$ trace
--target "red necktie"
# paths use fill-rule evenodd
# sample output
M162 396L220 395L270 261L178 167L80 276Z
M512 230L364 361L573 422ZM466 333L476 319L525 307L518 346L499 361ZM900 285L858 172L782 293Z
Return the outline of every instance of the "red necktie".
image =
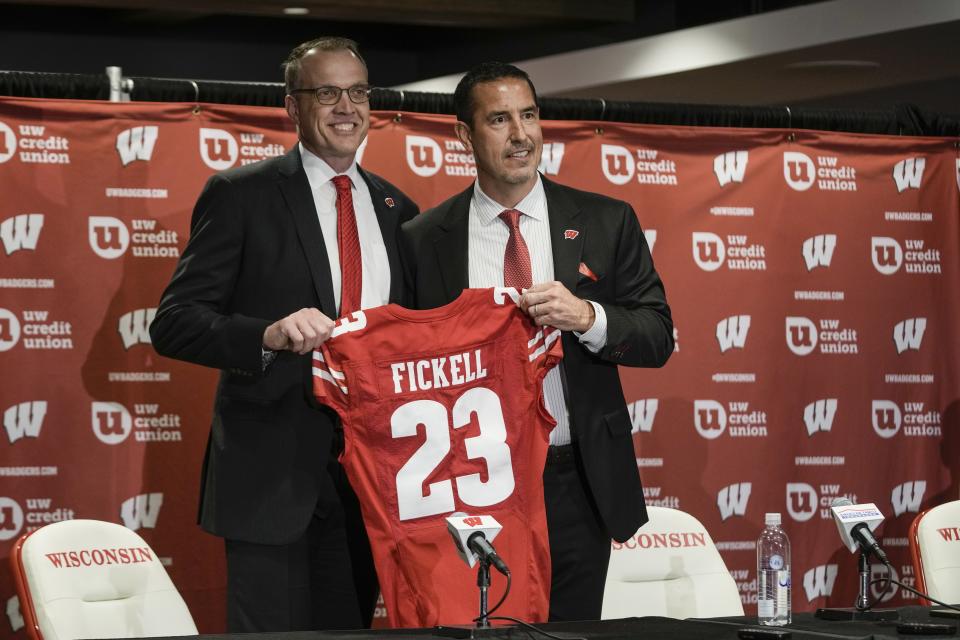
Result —
M339 315L344 316L361 308L362 278L362 259L356 220L351 193L351 181L347 175L337 175L332 180L337 190L337 231L338 249L341 274L341 294Z
M528 248L523 237L520 232L519 223L521 212L513 209L508 209L499 214L499 218L507 224L510 230L510 236L507 243L504 255L504 286L513 287L520 291L531 286L532 282L530 258Z

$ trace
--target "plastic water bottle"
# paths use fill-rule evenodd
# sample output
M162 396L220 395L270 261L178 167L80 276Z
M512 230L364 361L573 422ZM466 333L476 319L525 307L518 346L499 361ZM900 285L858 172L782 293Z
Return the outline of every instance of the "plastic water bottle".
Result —
M766 525L757 542L758 588L758 623L765 625L781 626L791 623L791 561L790 545L787 535L781 527L781 513L766 513L765 518Z

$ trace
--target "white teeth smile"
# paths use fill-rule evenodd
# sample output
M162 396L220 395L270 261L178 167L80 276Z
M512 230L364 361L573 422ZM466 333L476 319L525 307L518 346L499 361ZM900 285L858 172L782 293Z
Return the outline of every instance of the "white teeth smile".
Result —
M342 123L333 125L333 128L338 131L346 132L350 132L355 129L356 125L352 123Z

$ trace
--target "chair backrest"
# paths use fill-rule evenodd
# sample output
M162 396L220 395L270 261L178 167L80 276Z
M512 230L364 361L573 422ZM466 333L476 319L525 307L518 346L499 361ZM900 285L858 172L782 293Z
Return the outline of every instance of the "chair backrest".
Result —
M739 616L744 614L737 586L707 531L698 519L682 511L661 507L648 507L649 522L640 528L632 538L623 544L614 543L609 564L601 617L605 619L639 616L664 616L673 618Z
M909 539L917 586L919 590L950 604L960 603L960 501L953 501L932 508L917 515L910 526ZM933 604L922 597L922 604Z
M74 638L100 638L196 635L197 630L187 607L153 550L138 534L118 524L92 520L69 520L48 525L22 536L14 546L11 561L26 627L33 640L66 640Z

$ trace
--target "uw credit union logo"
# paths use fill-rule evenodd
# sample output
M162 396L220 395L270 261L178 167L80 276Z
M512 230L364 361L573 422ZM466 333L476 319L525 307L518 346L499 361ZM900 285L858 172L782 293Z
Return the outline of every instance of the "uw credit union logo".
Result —
M199 149L202 160L207 166L216 171L223 171L233 166L237 161L239 149L236 139L228 132L222 129L200 128L199 133Z
M406 160L409 167L415 174L421 177L430 177L438 173L442 166L442 152L438 143L430 137L407 135L405 143Z
M124 223L116 218L107 216L90 216L88 222L88 239L90 247L99 257L112 260L120 257L125 253L129 245L130 237L129 231Z
M6 497L0 497L0 541L4 541L12 539L16 537L22 529L24 522L24 513L20 505L13 499Z
M0 120L0 163L4 163L10 160L15 154L17 146L17 140L14 131L5 123Z

